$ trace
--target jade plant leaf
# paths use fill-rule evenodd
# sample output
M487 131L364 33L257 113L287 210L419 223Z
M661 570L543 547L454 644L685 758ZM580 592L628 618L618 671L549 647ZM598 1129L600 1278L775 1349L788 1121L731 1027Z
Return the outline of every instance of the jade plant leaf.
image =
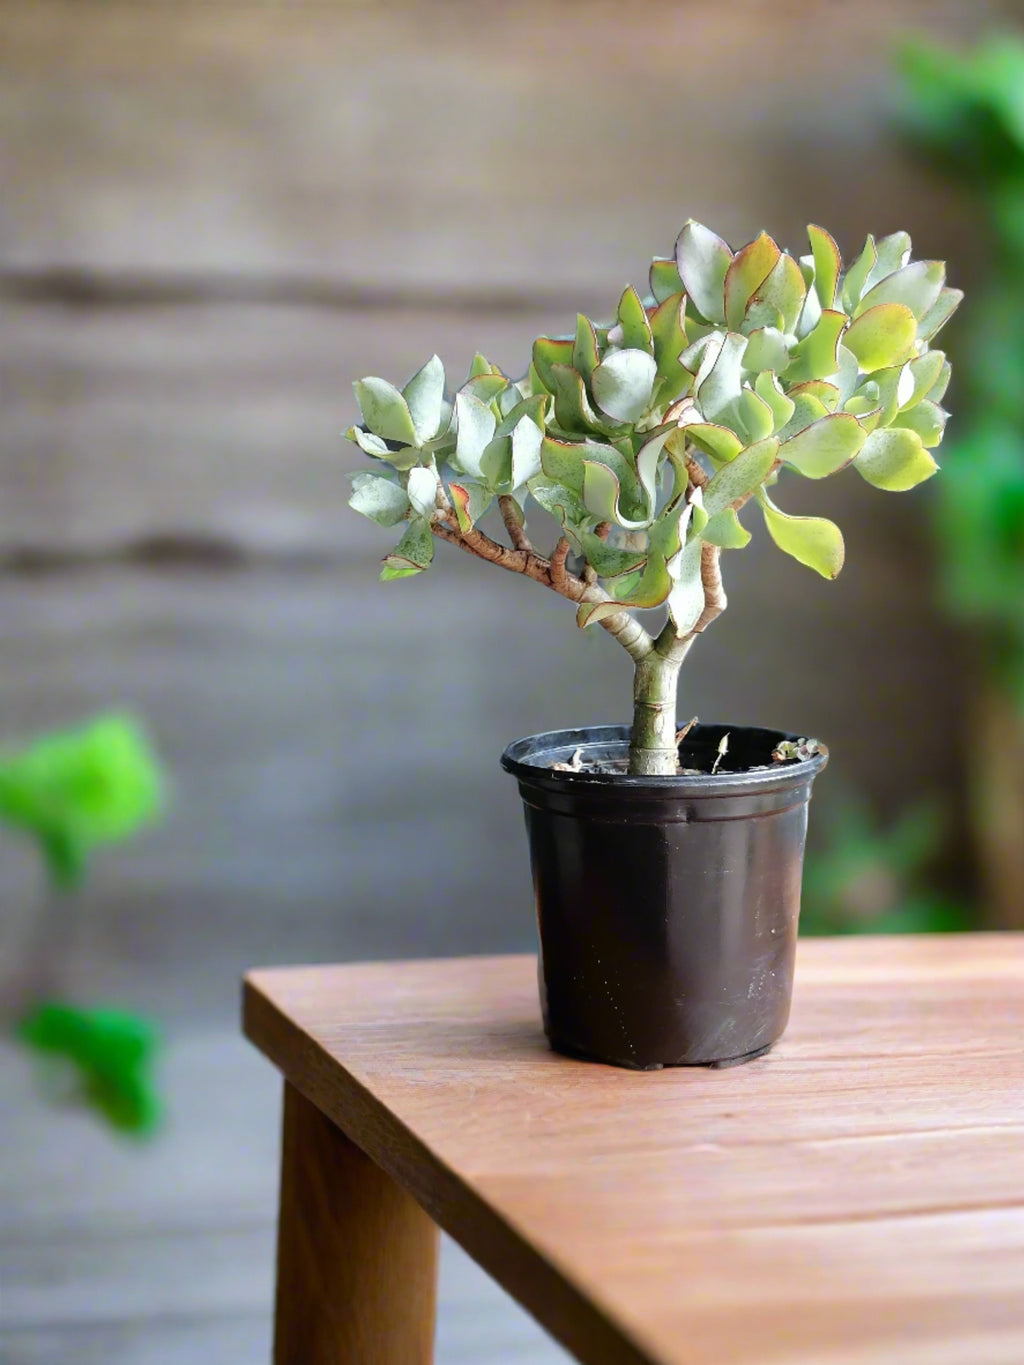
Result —
M367 473L358 473L353 478L353 491L348 504L357 511L384 527L390 527L404 521L409 514L410 502L405 490L397 483L387 478Z
M748 305L758 289L766 280L780 259L780 249L767 233L762 233L737 253L729 265L724 282L725 320L731 331L739 331L747 311Z
M681 231L676 244L676 261L679 275L684 289L701 315L710 322L725 322L725 303L724 292L725 278L733 258L731 250L723 240L701 224L691 220Z
M710 517L701 534L703 539L711 544L728 549L737 549L745 547L751 539L750 533L742 525L735 510L731 507L725 507Z
M645 413L651 401L657 368L653 355L639 349L624 349L609 354L593 373L591 380L595 402L606 415L619 422L634 422Z
M822 310L830 310L834 309L838 282L842 264L840 252L834 240L828 232L815 225L808 225L808 235L812 250L814 287Z
M420 516L411 520L404 534L395 549L383 559L380 579L385 582L406 578L424 571L433 562L434 538L427 520Z
M417 435L409 407L401 392L386 380L372 376L356 382L354 388L356 396L364 422L371 432L380 437L413 446L417 445Z
M824 577L830 579L837 577L844 563L845 551L842 534L834 523L824 518L787 515L773 504L766 493L762 491L758 498L769 534L778 547L802 564L813 569Z
M937 469L936 461L924 447L918 434L906 428L878 429L869 436L855 462L855 466L864 479L873 486L888 491L907 491L934 475Z
M909 307L900 303L882 303L874 306L856 317L844 334L843 343L856 357L862 370L868 373L909 359L918 330L917 319Z
M403 389L402 394L411 417L417 445L422 445L435 436L441 423L444 400L445 372L440 358L435 354L409 381Z
M482 478L481 458L485 449L494 436L497 424L495 414L488 405L470 393L461 390L455 397L455 409L457 424L457 438L454 461L459 470L473 477Z
M616 339L618 344L626 348L642 350L654 355L653 339L651 329L644 306L634 287L628 286L622 294L617 310L618 326L622 335Z
M880 304L898 303L907 306L918 320L923 319L937 303L945 280L945 266L941 261L921 261L910 262L882 279L862 296L856 311L856 316Z
M683 293L684 289L677 265L674 259L654 258L650 267L649 278L650 291L656 302L660 304L673 295Z
M865 443L866 435L854 415L843 413L833 413L820 418L779 446L778 458L808 478L819 479L833 474L853 460Z
M465 479L450 485L451 498L455 511L460 530L464 533L470 530L483 515L493 500L493 495L490 489L479 483Z

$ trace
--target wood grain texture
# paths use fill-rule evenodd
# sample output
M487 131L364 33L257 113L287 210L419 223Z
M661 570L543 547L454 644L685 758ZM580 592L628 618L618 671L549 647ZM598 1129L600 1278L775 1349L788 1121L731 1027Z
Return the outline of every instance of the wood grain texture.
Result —
M674 1070L645 1076L572 1061L550 1054L539 1032L533 958L268 971L251 975L246 988L246 1030L286 1077L414 1194L429 1212L582 1361L669 1365L1016 1365L1024 1352L1024 936L802 942L792 1023L780 1046L768 1057L732 1071Z
M951 36L970 33L1012 7L975 0L875 0L822 10L811 1L769 6L745 0L563 6L527 0L487 10L468 0L443 5L328 3L163 6L43 1L0 6L6 122L0 176L8 190L0 223L0 263L13 272L60 266L139 272L272 276L442 292L553 287L563 292L623 278L691 213L729 235L750 237L762 225L789 236L821 217L861 238L897 205L915 204L925 255L940 254L949 216L934 184L892 146L885 98L892 41L911 27Z
M408 1193L379 1168L303 1095L285 1082L274 1345L274 1365L431 1365L433 1358L439 1230Z

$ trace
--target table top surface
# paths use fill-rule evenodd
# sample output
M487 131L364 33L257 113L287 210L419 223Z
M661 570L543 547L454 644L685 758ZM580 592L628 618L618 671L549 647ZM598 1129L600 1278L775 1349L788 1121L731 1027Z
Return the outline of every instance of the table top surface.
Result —
M246 978L246 1032L287 1078L417 1198L433 1217L580 1359L604 1365L1020 1365L1024 1358L1024 934L801 941L791 1027L771 1054L733 1070L682 1068L641 1074L567 1059L548 1051L539 1023L535 958L525 956L264 970Z

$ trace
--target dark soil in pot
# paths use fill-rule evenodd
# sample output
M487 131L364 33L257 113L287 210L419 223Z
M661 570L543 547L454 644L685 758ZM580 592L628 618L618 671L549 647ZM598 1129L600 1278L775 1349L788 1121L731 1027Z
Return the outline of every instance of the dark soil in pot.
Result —
M520 782L529 839L540 937L540 986L545 1028L553 1047L571 1054L640 1070L685 1064L730 1065L763 1053L782 1035L789 1017L808 806L813 779L828 761L825 748L792 762L772 758L781 745L799 738L776 730L694 724L681 744L679 776L635 777L624 774L630 727L610 726L551 732L515 741L504 753L501 764Z

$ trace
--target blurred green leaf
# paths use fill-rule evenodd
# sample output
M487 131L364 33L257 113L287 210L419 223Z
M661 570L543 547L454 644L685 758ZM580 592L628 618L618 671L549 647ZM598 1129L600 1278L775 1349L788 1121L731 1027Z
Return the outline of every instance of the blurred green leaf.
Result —
M158 762L141 726L131 718L111 714L81 727L44 736L22 751L0 759L0 819L36 836L55 884L66 887L75 884L81 875L88 852L96 845L120 841L157 818L163 803L163 781Z

